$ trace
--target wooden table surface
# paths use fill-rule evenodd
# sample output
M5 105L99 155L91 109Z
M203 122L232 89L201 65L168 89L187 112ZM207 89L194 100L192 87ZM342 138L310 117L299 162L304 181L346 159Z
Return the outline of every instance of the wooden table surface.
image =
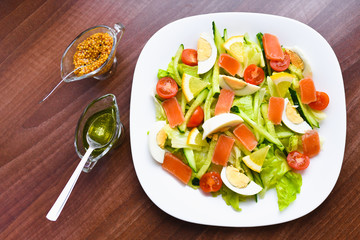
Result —
M335 0L311 1L238 1L234 0L212 1L144 0L140 1L32 0L6 0L0 2L0 186L0 239L194 239L283 239L291 237L295 239L359 239L360 231L360 151L358 134L360 127L360 87L360 6L358 0L340 1ZM131 87L135 65L141 50L149 38L164 25L184 17L200 14L226 11L233 12L255 12L273 14L292 18L307 24L321 34L333 47L341 66L345 87L347 107L347 138L343 164L337 184L327 199L314 211L300 219L273 226L250 228L230 228L199 225L182 221L170 216L154 205L144 192L136 176L132 160L129 136L129 114ZM90 101L107 93L114 93L117 98L122 121L126 129L125 142L110 155L99 163L91 173L81 175L58 221L51 222L44 218L74 170L79 160L73 146L75 127L82 111ZM100 24L112 25L116 22L122 22L126 27L126 32L117 51L118 67L114 77L105 81L89 80L62 85L44 104L37 103L60 81L59 66L62 53L75 36L87 28Z

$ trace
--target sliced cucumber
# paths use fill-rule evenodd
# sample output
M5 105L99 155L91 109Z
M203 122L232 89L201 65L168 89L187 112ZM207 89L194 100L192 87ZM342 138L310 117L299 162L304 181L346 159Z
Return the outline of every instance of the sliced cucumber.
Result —
M314 127L319 128L319 123L314 116L307 108L307 106L302 103L299 95L296 91L290 88L289 87L289 91L294 104L295 105L300 106L296 108L301 116L313 129Z
M191 149L184 148L183 151L186 158L190 167L191 167L194 172L197 172L196 164L193 150Z
M184 50L184 46L185 45L181 44L178 49L176 53L173 61L173 65L174 75L176 83L180 86L182 85L182 79L179 73L178 65L183 51Z
M212 28L214 37L214 41L217 48L218 52L219 55L223 53L225 53L225 48L223 47L224 41L224 40L221 36L219 31L216 26L214 20L212 23Z
M219 77L219 70L220 72L219 68L218 61L217 59L214 66L213 65L212 81L212 85L213 95L214 97L218 97L219 93L220 94Z
M208 96L209 90L205 88L196 98L193 102L190 107L187 111L184 118L185 118L184 122L178 127L179 131L183 133L185 132L187 125L188 121L189 123L190 118L194 112L196 108L202 104L202 103L206 98Z
M271 76L272 73L271 68L269 62L270 61L266 59L266 57L265 52L263 44L263 35L260 31L256 36L257 36L258 41L263 54L263 58L265 61L264 71L266 76Z
M254 129L257 131L269 141L275 144L281 150L283 150L285 148L284 146L278 138L272 135L266 130L261 126L256 123L247 116L244 112L240 110L239 113L235 113L238 115L247 123Z
M224 29L223 33L223 37L222 37L224 42L228 40L228 38L227 29Z
M212 138L212 140L211 140L208 152L206 159L204 163L197 173L196 176L197 178L201 179L201 178L206 172L210 166L212 161L212 157L215 150L215 145L216 147L217 140L214 139L216 138Z

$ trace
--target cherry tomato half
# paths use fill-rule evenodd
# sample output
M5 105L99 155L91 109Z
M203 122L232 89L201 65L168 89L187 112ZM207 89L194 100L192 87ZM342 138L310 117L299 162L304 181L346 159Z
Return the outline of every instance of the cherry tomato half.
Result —
M324 92L322 92L316 91L316 98L317 100L308 104L312 109L319 110L323 110L328 106L329 102L329 96Z
M254 64L251 64L245 69L244 74L244 80L248 83L255 85L259 85L264 81L264 77L265 75L263 69L262 69Z
M309 165L310 164L310 160L308 156L304 154L297 151L293 151L289 153L287 157L287 161L290 167L297 170L302 170L306 169Z
M191 117L190 117L189 121L187 125L187 127L191 127L190 128L199 126L202 122L204 118L204 112L203 110L199 105L195 110Z
M200 188L205 192L214 192L219 191L222 185L222 181L219 173L215 172L208 172L203 175L200 180Z
M157 93L160 97L164 99L168 99L173 97L177 94L178 90L178 88L177 84L174 79L173 79L170 77L164 77L158 80L160 81L157 82L156 89Z
M193 49L184 49L181 56L181 59L183 63L190 66L194 66L198 65L197 56L197 51Z
M290 63L290 57L288 53L284 52L284 60L280 61L271 60L270 63L271 68L275 71L280 72L284 71L289 67Z

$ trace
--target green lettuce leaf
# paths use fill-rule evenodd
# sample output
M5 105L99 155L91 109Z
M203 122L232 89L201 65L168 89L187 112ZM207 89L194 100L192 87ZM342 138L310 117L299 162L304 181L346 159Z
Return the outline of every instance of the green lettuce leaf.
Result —
M254 118L253 100L253 96L252 95L249 95L245 96L237 98L234 99L232 107L233 107L232 110L236 112L237 111L241 110L248 116L253 120ZM236 107L238 108L236 111Z
M301 175L292 171L288 171L279 181L276 185L276 189L278 198L278 202L279 210L281 211L288 207L290 203L294 201L296 198L296 194L300 193L300 191L302 184L302 179Z
M264 188L262 192L262 196L264 194L266 190L271 188L274 187L283 176L284 174L290 170L290 168L287 163L285 155L280 151L278 150L277 149L273 155L270 150L263 164L260 174L263 184Z
M181 133L178 129L179 128L171 128L167 123L163 128L167 135L167 136L171 141L171 147L174 148L180 149L181 148L186 148L199 151L206 151L207 147L205 145L204 147L200 146L187 144L187 139L190 131L186 130L185 133Z
M196 164L197 169L199 169L204 165L207 155L207 151L195 151L194 149L194 156Z
M165 121L167 120L165 112L162 106L159 101L156 97L154 97L155 107L155 116L157 121Z
M264 61L262 52L260 46L256 43L250 40L248 34L246 33L244 37L244 52L243 50L245 62L244 63L244 69L246 69L246 67L252 64L254 64L258 66L263 67L265 66L265 61Z
M197 72L198 72L198 66L191 66L181 63L179 63L178 67L180 75L181 76L185 73L194 77L200 78L200 77Z
M234 192L228 188L223 184L220 190L214 193L213 192L213 196L217 196L221 194L223 199L226 203L226 204L230 206L236 211L240 211L242 210L239 206L240 202L246 200L246 197L241 195Z
M174 66L173 61L174 61L174 57L171 58L173 59L169 62L168 66L167 71L168 72L170 77L174 79L175 79L174 67L172 66Z
M295 134L289 138L289 140L288 147L286 148L288 152L292 152L293 151L298 150L298 149L301 144L301 137L302 136Z
M158 72L157 76L159 80L160 78L161 80L161 78L170 76L170 73L162 69L159 69Z

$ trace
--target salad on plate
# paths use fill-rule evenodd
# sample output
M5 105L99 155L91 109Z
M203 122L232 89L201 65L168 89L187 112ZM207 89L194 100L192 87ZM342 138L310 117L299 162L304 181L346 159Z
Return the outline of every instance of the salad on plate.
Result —
M251 198L257 200L266 196L266 191L272 188L276 189L279 211L284 210L300 194L302 183L302 172L311 167L311 159L320 153L322 142L317 130L321 122L326 116L323 110L329 105L329 95L316 89L316 79L313 79L310 65L301 49L295 46L283 46L277 36L270 33L258 33L252 40L248 34L227 37L227 28L220 32L213 21L211 33L199 33L197 49L191 49L181 44L165 69L158 69L158 79L153 97L156 111L156 122L149 132L149 147L152 157L161 165L164 170L184 184L214 196L221 195L225 202L235 210L240 211L240 202Z

